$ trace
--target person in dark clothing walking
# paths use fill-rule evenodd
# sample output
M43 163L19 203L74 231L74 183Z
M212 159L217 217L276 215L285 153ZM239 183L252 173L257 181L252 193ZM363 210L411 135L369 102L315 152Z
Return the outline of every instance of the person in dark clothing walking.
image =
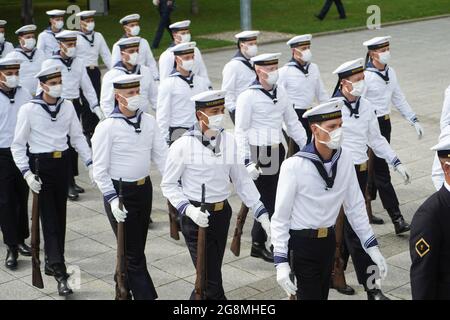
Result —
M345 10L343 4L341 0L326 0L326 1L319 14L318 15L314 15L320 20L323 20L332 6L333 2L335 3L340 17L340 19L346 19L346 15Z
M171 25L170 16L174 8L175 0L153 0L153 2L158 8L160 16L160 21L151 48L154 49L159 47L160 42L163 35L164 29L168 30L169 34L173 39L171 31L169 27L170 23Z

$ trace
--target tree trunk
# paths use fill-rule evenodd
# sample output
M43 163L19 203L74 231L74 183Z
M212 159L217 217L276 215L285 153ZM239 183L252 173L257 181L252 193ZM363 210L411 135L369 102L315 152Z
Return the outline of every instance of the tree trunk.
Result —
M22 0L22 6L21 15L22 25L34 24L33 11L33 7L32 0Z
M199 12L199 5L198 0L191 0L191 12L193 15L197 15Z

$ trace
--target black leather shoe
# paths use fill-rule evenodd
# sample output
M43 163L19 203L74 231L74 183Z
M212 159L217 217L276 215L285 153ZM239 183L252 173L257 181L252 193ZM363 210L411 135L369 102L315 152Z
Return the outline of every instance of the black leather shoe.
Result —
M24 243L18 245L18 252L23 256L31 256L32 254L31 248L27 245Z
M67 278L63 278L61 279L57 279L58 284L57 287L59 296L67 296L74 293L73 292L72 290L69 286L67 280Z
M367 293L368 300L390 300L389 298L384 295L380 289L371 289L373 290L368 290Z
M347 295L354 295L355 293L355 291L351 286L347 285L343 286L345 287L340 288L336 288L337 291L342 294Z
M7 268L11 270L16 270L17 268L18 251L17 247L13 248L14 247L9 247L7 250L7 254L5 262L6 269Z
M252 245L251 252L251 256L254 257L261 258L265 261L270 262L274 262L273 253L267 250L264 244L254 243Z
M55 274L55 272L53 268L46 262L45 265L44 271L46 275L50 276L54 276Z
M79 193L76 191L74 186L69 186L68 189L68 199L74 201L78 199L79 197Z
M404 220L403 216L399 215L401 216L394 220L393 219L394 229L395 227L395 232L397 235L408 231L410 230L410 225Z
M384 220L381 218L377 217L374 215L373 214L369 222L372 224L379 225L380 225L384 224Z
M85 192L85 191L82 187L78 186L75 182L74 187L75 191L76 191L80 194Z

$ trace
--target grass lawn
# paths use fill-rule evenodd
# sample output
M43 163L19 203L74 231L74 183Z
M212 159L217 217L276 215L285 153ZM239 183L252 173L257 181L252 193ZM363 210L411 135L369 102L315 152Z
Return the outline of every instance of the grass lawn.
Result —
M340 21L334 4L324 22L317 20L314 16L320 9L325 0L252 0L252 11L253 29L301 34L343 29L353 27L364 26L368 17L366 10L369 5L378 5L381 9L381 23L450 13L450 0L343 0L348 18ZM199 0L200 6L200 13L193 17L190 12L190 0L176 0L176 9L172 15L172 22L187 19L192 20L192 27L193 39L197 41L200 48L212 48L232 44L233 38L230 42L204 39L196 39L196 35L201 35L225 31L240 30L240 23L239 0ZM104 34L110 47L121 36L122 30L118 20L125 15L136 12L141 14L141 35L151 41L156 30L159 19L158 13L150 0L110 0L110 11L109 16L97 16L96 21L96 29ZM7 39L16 43L16 39L13 33L20 25L20 0L0 0L0 18L8 21ZM46 10L55 8L64 9L71 4L65 0L34 0L34 10L36 22L40 30L46 27L47 21ZM159 49L155 50L155 55L159 55L169 44L170 38L166 32ZM87 0L77 0L78 4L82 9L86 9Z

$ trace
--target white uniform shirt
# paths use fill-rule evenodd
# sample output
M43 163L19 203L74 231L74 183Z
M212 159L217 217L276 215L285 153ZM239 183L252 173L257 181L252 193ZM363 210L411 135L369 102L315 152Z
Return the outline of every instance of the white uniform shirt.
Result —
M11 102L10 98L6 96L4 92L0 90L0 148L10 148L14 137L15 128L17 120L17 115L19 110L21 106L28 102L33 98L28 91L24 88L18 87L14 96L14 100L15 101Z
M342 108L342 119L343 123L342 127L343 133L343 147L351 152L354 164L357 165L365 163L368 159L367 150L369 146L374 151L375 155L386 160L391 165L397 165L399 161L396 154L388 142L381 134L377 118L371 103L362 96L359 100L358 118L351 114L349 109L345 104ZM356 110L358 100L351 104L353 110Z
M203 145L197 135L201 135L197 123L192 129L173 143L169 149L164 175L161 184L162 193L178 211L183 214L190 200L200 202L202 190L200 185L205 184L205 203L214 203L226 200L231 194L233 185L238 195L247 207L253 208L255 216L259 215L258 209L261 209L260 195L254 183L248 174L244 165L238 161L236 144L233 135L224 131L221 134L220 151L217 155L211 150ZM177 181L181 180L181 187Z
M56 117L56 121L52 121L51 117L39 103L46 104L38 95L36 98L25 104L19 110L14 140L11 146L11 150L15 163L22 173L26 172L29 168L29 159L27 155L27 144L29 144L29 153L46 153L58 151L64 151L68 149L67 136L70 136L70 143L79 154L82 160L88 165L92 163L91 158L91 151L83 134L82 129L74 108L72 102L62 99L57 100L57 105L61 104L60 110ZM58 106L48 106L51 111L55 110Z
M37 92L39 80L34 77L41 69L41 65L46 58L44 52L36 48L30 52L24 52L21 48L17 48L8 54L6 58L19 59L23 60L20 66L19 74L20 80L20 85L25 88L33 95Z
M172 72L175 66L175 60L173 52L171 50L172 45L160 55L159 60L159 67L160 77L161 81L169 76ZM192 71L195 74L207 79L208 81L208 85L211 86L211 82L209 78L206 66L203 60L202 55L200 51L197 47L194 47L194 65Z
M256 79L256 74L252 66L250 61L248 60L238 51L234 58L224 66L222 73L222 85L221 90L226 91L225 100L225 107L230 111L234 111L236 107L236 103L238 96L252 84Z
M72 62L69 68L65 63L63 59L58 53L42 63L42 68L47 68L53 66L60 66L62 69L62 81L63 89L61 97L67 99L78 99L80 96L80 88L83 92L83 93L90 105L91 111L98 105L98 101L96 93L91 81L87 73L86 66L83 60L77 57L71 59Z
M82 32L77 36L77 56L84 60L86 66L98 66L98 60L100 55L104 63L108 69L111 69L111 53L102 34L94 31L90 34L86 34Z
M193 88L184 80L180 76L180 72L174 71L171 75L162 81L161 81L159 89L156 115L156 119L162 134L167 141L169 138L169 127L180 127L189 128L196 122L195 109L195 102L191 101L190 98L197 94L208 90L208 83L206 79L191 73Z
M390 114L391 112L391 103L395 106L405 119L411 122L415 120L416 116L408 102L399 85L395 70L391 67L387 66L386 70L380 72L379 70L373 67L368 67L364 73L365 75L366 90L363 96L372 103L378 117ZM385 76L387 71L389 78L388 84L387 82L374 72L379 72Z
M155 81L158 81L160 77L156 61L155 60L149 44L147 40L142 37L139 44L139 49L138 64L146 66L150 68L152 76ZM122 61L120 47L115 43L112 50L112 67L118 62Z
M442 111L440 121L440 129L442 130L448 126L450 125L450 85L446 90L445 92L445 96Z
M0 59L5 58L8 54L14 50L14 47L11 42L5 41L1 44L0 45Z
M120 61L112 69L105 73L102 82L100 101L100 106L105 115L108 116L114 111L115 103L113 81L115 77L125 74L137 74L142 75L142 79L140 81L140 95L143 96L148 103L140 109L145 112L149 112L151 106L154 110L156 108L158 93L158 87L152 76L149 68L145 66L136 65L133 71L128 71Z
M364 249L377 244L373 231L369 223L364 200L359 186L350 152L342 148L341 151L337 151L331 160L334 165L337 160L336 175L332 188L326 188L326 183L313 163L310 159L297 156L291 157L282 162L277 190L274 214L271 219L271 238L274 249L275 263L287 262L288 244L290 236L289 230L297 230L326 228L334 226L342 204L352 228L358 236ZM308 154L320 161L318 156L310 151ZM307 149L311 149L312 144L308 144Z
M445 175L441 166L440 160L439 159L436 152L432 168L432 173L431 175L433 184L437 191L438 190L442 187L442 186L445 180ZM445 127L442 130L440 134L439 139L438 141L442 141L444 139L450 138L450 124Z
M151 162L155 163L162 175L164 171L167 153L167 145L160 133L154 117L140 111L137 116L141 115L141 119L140 126L141 132L137 133L134 128L123 119L124 117L120 112L116 112L98 125L92 138L93 158L94 166L93 170L95 182L106 199L110 201L117 196L111 179L118 180L122 178L123 181L132 182L137 181L148 176L150 171ZM136 116L128 120L135 123L138 121Z
M250 145L263 146L269 146L281 143L283 135L282 130L283 121L286 125L288 135L293 138L300 148L306 144L307 137L304 129L299 121L286 92L283 87L277 87L277 101L276 103L260 90L262 87L259 83L255 83L238 96L236 111L235 134L239 152L242 161L250 160Z
M44 52L46 58L50 58L54 53L60 49L58 41L55 37L55 33L52 32L50 27L47 28L38 35L37 43L36 47ZM62 28L62 30L60 32L64 30Z
M315 98L319 104L328 101L329 96L325 89L321 78L319 69L317 65L313 63L306 64L305 68L308 72L308 77L297 67L298 63L292 60L287 64L279 69L279 76L278 85L284 87L295 109L302 109L304 110L312 107Z

